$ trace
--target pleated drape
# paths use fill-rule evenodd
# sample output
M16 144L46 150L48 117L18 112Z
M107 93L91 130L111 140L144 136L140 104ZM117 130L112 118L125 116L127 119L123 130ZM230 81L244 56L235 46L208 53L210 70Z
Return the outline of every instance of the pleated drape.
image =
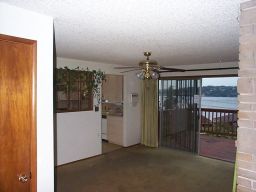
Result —
M158 147L158 98L157 100L158 93L157 80L142 80L141 83L141 128L142 132L141 143L146 146L153 147Z

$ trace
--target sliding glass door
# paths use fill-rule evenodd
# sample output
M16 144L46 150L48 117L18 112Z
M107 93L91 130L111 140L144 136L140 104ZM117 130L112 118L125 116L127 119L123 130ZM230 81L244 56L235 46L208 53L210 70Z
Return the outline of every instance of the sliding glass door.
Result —
M198 149L199 122L200 96L201 79L173 79L160 79L159 82L159 133L159 141L160 146L168 147L181 150L197 153Z

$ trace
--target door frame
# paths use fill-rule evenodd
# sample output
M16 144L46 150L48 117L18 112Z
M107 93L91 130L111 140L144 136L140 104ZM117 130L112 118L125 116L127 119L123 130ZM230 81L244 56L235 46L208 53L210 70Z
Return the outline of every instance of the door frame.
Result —
M31 136L30 141L31 145L30 152L31 156L30 157L30 167L31 171L30 188L30 192L36 192L37 190L37 125L36 127L37 121L37 114L36 116L37 108L37 104L36 106L37 100L37 94L36 90L37 90L36 82L37 76L36 77L37 71L37 58L37 41L35 40L31 40L23 38L11 36L3 34L0 34L0 40L2 41L6 41L27 44L31 46L33 51L32 74L32 111Z

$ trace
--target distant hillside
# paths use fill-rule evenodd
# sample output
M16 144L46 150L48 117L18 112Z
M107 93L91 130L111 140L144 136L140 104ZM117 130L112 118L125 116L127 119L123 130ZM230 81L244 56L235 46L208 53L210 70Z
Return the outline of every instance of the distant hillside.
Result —
M237 87L235 86L205 86L203 87L202 88L202 96L209 97L237 97L238 93L237 95Z

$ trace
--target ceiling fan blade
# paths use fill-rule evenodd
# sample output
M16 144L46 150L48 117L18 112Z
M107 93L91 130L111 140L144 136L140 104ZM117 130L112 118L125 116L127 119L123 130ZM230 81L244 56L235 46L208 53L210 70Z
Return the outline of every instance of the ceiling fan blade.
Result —
M160 74L160 73L177 72L177 71L173 71L173 70L164 70L162 71L161 70L157 72ZM178 71L179 72L179 71Z
M163 67L160 66L160 69L163 70L170 72L184 72L187 70L175 68Z
M191 69L183 70L183 72L196 71L204 71L219 70L226 70L235 69L239 69L239 67L225 67L223 68L207 68L195 69ZM178 71L169 70L165 70L163 71L159 71L159 73L172 72L180 72Z
M129 67L114 67L114 69L123 69L136 68L141 68L139 67L135 67L137 66L131 67L133 66Z
M121 73L127 73L128 72L141 70L139 67L138 69L134 69L120 72Z
M235 69L239 69L239 67L226 67L222 68L209 68L195 69L189 69L184 71L203 71L218 70L222 70Z

